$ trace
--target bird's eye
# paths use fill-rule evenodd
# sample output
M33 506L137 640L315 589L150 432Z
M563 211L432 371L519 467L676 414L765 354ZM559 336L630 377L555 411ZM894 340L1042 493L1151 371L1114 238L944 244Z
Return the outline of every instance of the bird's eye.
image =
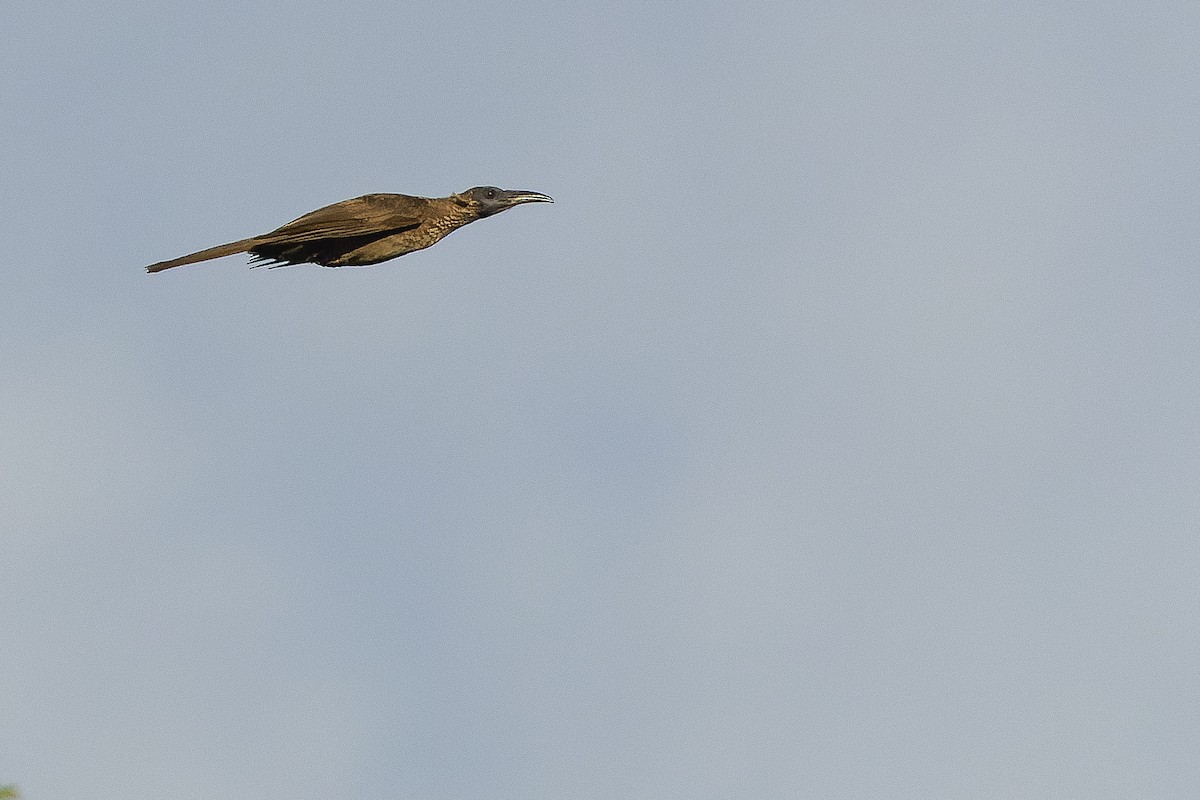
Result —
M487 190L485 193L485 198L490 200L492 199L496 199L498 193L494 190Z

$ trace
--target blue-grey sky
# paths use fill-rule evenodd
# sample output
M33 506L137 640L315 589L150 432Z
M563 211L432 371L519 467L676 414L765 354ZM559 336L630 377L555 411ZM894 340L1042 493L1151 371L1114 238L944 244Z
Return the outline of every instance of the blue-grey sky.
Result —
M1200 796L1200 233L1200 7L1193 3L571 2L17 3L0 12L0 782L19 782L30 800L202 798L484 800L807 798L1175 798ZM146 276L143 265L270 229L315 207L375 190L439 196L481 183L540 190L557 198L466 227L431 249L372 268L248 270L242 256Z

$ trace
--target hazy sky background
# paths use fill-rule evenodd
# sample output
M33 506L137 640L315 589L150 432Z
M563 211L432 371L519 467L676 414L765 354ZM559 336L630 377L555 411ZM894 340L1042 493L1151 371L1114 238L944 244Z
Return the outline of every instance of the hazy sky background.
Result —
M19 783L30 800L210 798L488 800L808 798L1177 798L1200 796L1200 5L1181 3L588 2L18 3L0 9L0 780ZM147 276L143 265L269 229L327 203L378 190L442 196L480 183L548 192L557 200L473 224L431 249L374 268L248 270L242 256Z

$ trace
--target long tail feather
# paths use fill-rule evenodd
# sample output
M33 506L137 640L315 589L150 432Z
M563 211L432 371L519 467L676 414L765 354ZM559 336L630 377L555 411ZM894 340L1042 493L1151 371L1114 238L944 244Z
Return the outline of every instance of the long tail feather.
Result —
M153 264L145 268L148 273L153 273L179 266L208 260L239 253L245 252L256 243L256 239L246 239L221 245L203 250L177 258Z

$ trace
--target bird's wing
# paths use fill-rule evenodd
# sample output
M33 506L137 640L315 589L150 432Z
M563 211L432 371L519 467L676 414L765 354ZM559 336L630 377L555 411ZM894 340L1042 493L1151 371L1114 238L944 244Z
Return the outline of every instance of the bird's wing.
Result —
M300 217L267 234L257 237L256 241L265 243L286 242L301 242L352 237L401 231L417 227L423 222L421 214L427 202L424 198L390 194L374 194L340 202L316 210Z

